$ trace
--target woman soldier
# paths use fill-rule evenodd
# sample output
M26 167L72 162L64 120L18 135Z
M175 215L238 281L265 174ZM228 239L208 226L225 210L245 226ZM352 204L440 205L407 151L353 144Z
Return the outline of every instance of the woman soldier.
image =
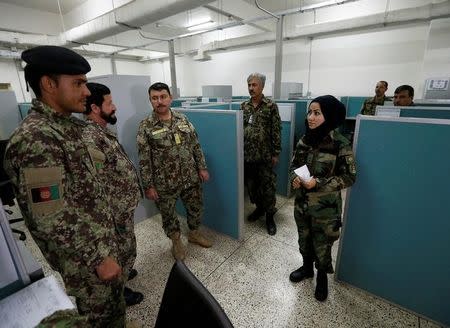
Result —
M341 190L350 186L354 183L356 176L355 164L350 142L335 129L344 122L346 111L344 105L334 97L330 95L316 97L309 105L306 122L306 134L298 141L290 169L290 176L292 185L295 190L295 204L294 215L298 231L300 252L303 258L303 266L291 273L289 278L294 283L314 276L313 265L314 261L317 271L317 277L315 293L315 298L320 301L324 301L328 295L327 273L333 273L331 250L333 243L338 239L341 222L342 203ZM304 165L307 166L312 178L301 178L295 174L294 170Z

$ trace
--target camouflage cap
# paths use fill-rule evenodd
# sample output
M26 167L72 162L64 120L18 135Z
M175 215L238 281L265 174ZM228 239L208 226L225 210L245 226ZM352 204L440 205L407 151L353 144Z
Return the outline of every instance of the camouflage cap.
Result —
M55 46L38 46L24 51L21 56L22 60L27 63L26 70L38 72L44 74L63 74L72 75L85 74L92 69L86 59L72 50L63 47Z

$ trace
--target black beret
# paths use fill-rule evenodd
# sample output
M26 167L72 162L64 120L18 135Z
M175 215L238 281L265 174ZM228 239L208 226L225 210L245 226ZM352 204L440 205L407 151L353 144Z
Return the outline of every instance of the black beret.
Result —
M30 71L39 72L43 74L59 74L74 75L85 74L92 69L86 59L72 50L63 47L55 46L38 46L33 48L23 51L21 57L27 64L27 70Z
M346 114L346 110L345 105L333 96L331 95L323 95L325 96L320 96L312 100L311 103L314 102L319 103L323 115L327 124L331 130L333 130L342 124L345 120Z

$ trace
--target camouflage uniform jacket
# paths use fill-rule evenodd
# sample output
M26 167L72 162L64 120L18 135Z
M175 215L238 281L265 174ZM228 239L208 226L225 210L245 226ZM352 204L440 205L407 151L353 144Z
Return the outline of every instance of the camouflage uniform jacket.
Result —
M101 161L102 153L86 147L82 140L82 130L86 123L73 117L59 114L38 100L33 100L33 106L29 114L11 136L5 155L4 166L13 183L18 203L29 230L50 265L64 277L79 266L95 269L107 255L118 259L117 237L114 220L109 208L110 200L98 178L95 163Z
M281 121L277 105L269 99L263 96L261 103L255 108L252 103L251 99L241 104L241 110L243 110L244 122L244 156L245 162L270 162L272 157L277 157L281 151Z
M383 106L385 101L391 101L392 99L388 97L384 96L380 99L377 99L375 96L371 98L368 98L365 100L361 109L361 114L366 115L375 115L376 107L377 106Z
M134 211L138 204L142 196L138 175L134 166L122 146L118 141L116 134L112 131L88 119L87 125L83 133L83 136L88 144L92 144L96 149L104 153L105 157L104 165L98 169L105 185L111 197L120 197L119 201L110 204L116 217L116 223L119 225L125 225L130 222L122 222L122 220L128 217L130 213Z
M137 142L140 161L140 165L141 177L144 190L152 187L159 191L170 191L188 187L201 182L197 172L201 169L206 169L206 162L194 127L183 114L171 110L172 118L170 126L168 126L159 119L158 115L154 112L140 123L137 138Z
M317 148L313 148L303 142L303 137L297 144L290 168L290 181L292 182L296 176L294 170L306 164L312 176L316 179L317 185L312 189L308 190L302 187L296 190L296 198L300 200L303 206L317 206L316 213L325 214L325 216L331 216L340 215L342 205L340 191L352 185L356 178L356 172L355 163L352 150L349 141L336 130L329 133L319 145Z

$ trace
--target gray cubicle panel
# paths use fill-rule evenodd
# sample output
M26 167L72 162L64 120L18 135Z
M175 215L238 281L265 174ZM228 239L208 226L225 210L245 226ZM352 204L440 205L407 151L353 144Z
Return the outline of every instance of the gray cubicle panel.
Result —
M8 90L2 90L0 93L0 139L3 140L9 139L10 136L14 130L19 124L20 121L18 109L18 105L14 91Z
M377 110L376 115L380 115L379 112L388 112L399 111L399 116L402 117L428 118L437 119L450 119L450 105L447 107L441 107L419 106L377 106Z
M295 122L294 145L294 150L296 145L296 144L301 137L305 134L306 130L305 121L307 114L308 107L312 99L308 98L303 99L291 100L275 100L275 102L290 103L295 103Z
M205 156L211 180L203 185L204 213L202 223L207 226L217 231L240 240L243 236L244 210L243 154L243 115L241 111L209 109L198 110L192 109L176 109L181 113L185 114L194 126L199 136L199 140ZM178 202L177 211L185 216L184 208Z
M151 113L152 111L148 96L148 89L150 85L150 76L122 75L106 75L89 78L89 82L95 82L104 84L111 89L113 101L117 107L117 124L109 128L117 130L118 138L123 147L137 169L139 170L139 162L136 141L137 130L141 121ZM154 203L144 198L142 199L135 212L135 223L144 219L155 215L158 211Z
M446 325L450 325L450 311L446 301L450 295L450 201L450 172L449 168L450 156L450 120L357 116L354 149L357 166L357 179L346 198L344 223L337 260L336 276L338 280L357 287L424 317Z
M414 102L415 106L435 107L450 107L450 99L414 99Z

